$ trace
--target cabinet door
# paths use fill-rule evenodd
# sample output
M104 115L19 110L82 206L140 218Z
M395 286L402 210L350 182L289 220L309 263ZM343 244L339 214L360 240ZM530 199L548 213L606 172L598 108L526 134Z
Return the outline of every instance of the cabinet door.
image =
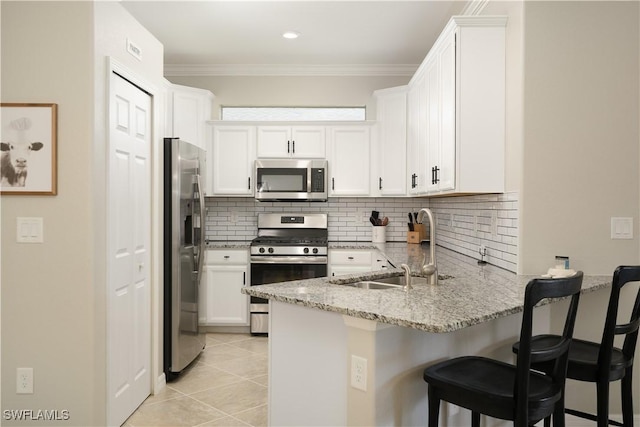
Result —
M409 192L410 195L420 195L425 194L428 176L427 171L427 116L428 112L427 105L427 80L424 72L413 81L408 94L408 106L409 110L408 115L409 143L407 156Z
M172 136L178 137L199 147L205 149L206 120L211 120L211 106L213 99L213 94L209 91L177 85L173 85L172 89L173 93L172 107L173 111L172 119L173 129Z
M287 158L291 156L292 148L292 141L291 128L288 126L259 126L257 129L257 158Z
M386 258L380 251L376 251L373 255L371 267L371 270L374 271L384 270L389 268L389 264L387 259Z
M372 261L373 251L364 249L331 249L329 252L328 276L335 276L347 274L361 273L371 271L372 267Z
M303 158L325 158L326 154L325 145L325 127L321 126L259 126L257 138L257 158L288 158L292 157Z
M366 196L370 194L370 128L362 126L342 126L330 128L329 147L329 169L331 178L329 196Z
M440 135L438 187L438 191L453 190L456 185L455 181L456 171L456 63L455 58L456 52L455 39L455 35L453 32L446 40L439 54L439 69L440 81L439 85L440 97Z
M427 193L437 191L438 187L437 180L437 176L440 165L439 161L440 143L440 105L439 82L439 69L437 57L427 65L425 70L426 86L426 91L425 95L427 112L426 117L426 122L427 136L426 140L427 148L427 177L425 189Z
M338 276L348 274L354 274L365 273L371 271L371 265L336 265L330 267L329 276L333 277L334 276Z
M379 156L377 162L377 180L376 184L378 194L382 196L402 196L407 194L406 177L407 163L407 95L405 86L394 92L381 94L377 98L377 119L378 127L377 152Z
M302 158L319 158L324 159L326 155L325 128L320 126L300 126L291 128L291 140L292 142L291 153L293 157Z
M229 265L221 266L210 265L205 267L206 287L206 323L210 325L226 325L245 326L249 324L249 311L248 296L241 293L241 289L248 284L247 269L246 265L236 266Z
M206 152L211 161L206 162L213 167L208 171L212 178L211 186L213 195L236 196L253 196L253 190L252 178L255 158L255 128L251 126L218 126L213 128L212 149Z

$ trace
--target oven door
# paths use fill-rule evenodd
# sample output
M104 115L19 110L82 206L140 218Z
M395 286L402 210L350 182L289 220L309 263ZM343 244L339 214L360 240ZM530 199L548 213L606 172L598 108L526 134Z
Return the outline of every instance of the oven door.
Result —
M311 256L302 256L298 257L290 256L251 256L251 286L276 283L288 281L323 277L327 277L327 256L322 256L315 257ZM251 334L268 334L268 300L259 297L251 296L250 298Z
M327 277L327 256L321 256L317 257L309 256L292 257L288 256L253 256L251 259L251 286L289 281L323 277ZM251 303L267 303L265 299L251 296Z

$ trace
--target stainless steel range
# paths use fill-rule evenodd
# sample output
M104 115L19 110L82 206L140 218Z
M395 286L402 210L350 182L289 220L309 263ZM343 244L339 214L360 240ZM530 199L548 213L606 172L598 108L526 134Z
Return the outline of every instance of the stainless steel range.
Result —
M328 230L328 218L326 214L305 214L261 213L258 217L258 237L251 242L251 286L295 280L323 277L327 276ZM268 300L251 296L250 312L251 334L268 334Z

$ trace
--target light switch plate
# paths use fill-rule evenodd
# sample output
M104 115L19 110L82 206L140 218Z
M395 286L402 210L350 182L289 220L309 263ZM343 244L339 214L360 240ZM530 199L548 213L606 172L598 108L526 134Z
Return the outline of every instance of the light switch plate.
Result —
M18 243L43 243L43 218L39 217L17 217L17 229L16 238Z
M629 217L611 217L611 239L633 239L633 218Z

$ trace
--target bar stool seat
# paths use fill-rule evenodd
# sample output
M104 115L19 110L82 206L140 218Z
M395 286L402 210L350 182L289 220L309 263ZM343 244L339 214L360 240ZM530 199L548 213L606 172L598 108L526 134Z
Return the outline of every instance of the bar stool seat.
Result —
M424 372L424 379L437 388L437 392L439 399L451 402L468 409L472 410L477 407L483 408L482 414L501 419L511 419L516 410L516 400L514 396L514 385L516 381L517 373L516 366L491 359L481 357L467 356L445 361ZM529 398L531 403L529 407L529 418L541 420L553 411L555 403L561 398L562 386L553 382L549 376L532 372L529 378Z

